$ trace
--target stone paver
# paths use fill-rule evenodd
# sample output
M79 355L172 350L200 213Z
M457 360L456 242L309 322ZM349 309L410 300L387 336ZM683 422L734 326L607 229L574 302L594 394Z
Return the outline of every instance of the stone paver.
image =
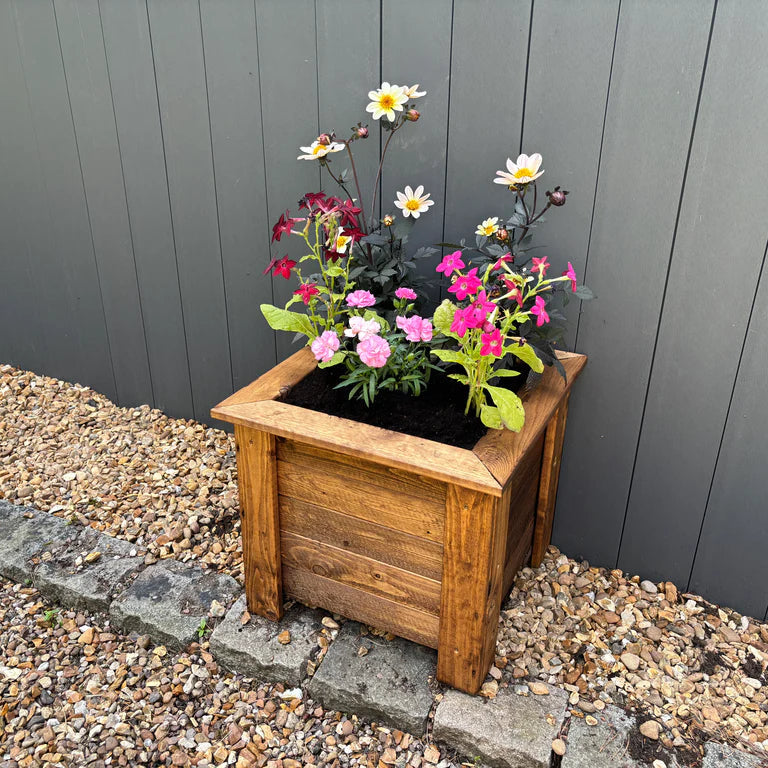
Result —
M31 577L32 565L29 560L39 554L46 548L59 544L65 544L75 539L80 531L80 527L67 525L65 521L52 515L29 508L15 506L0 499L0 574L23 584Z
M390 642L380 637L361 634L362 627L354 622L347 622L343 626L309 684L310 695L326 707L370 718L419 735L424 732L433 697L429 685L429 677L434 676L436 669L436 656L435 651L399 638ZM369 651L361 656L358 649L362 646Z
M144 569L132 584L110 607L110 615L117 626L128 632L150 635L154 640L175 648L182 648L198 638L197 631L203 618L207 618L213 599L226 606L241 592L240 586L231 577L174 561L167 560Z
M306 675L308 662L318 649L318 636L322 628L322 613L297 604L291 607L280 622L274 622L259 616L252 616L244 626L240 621L247 608L244 594L236 601L223 620L215 629L210 639L212 651L219 662L229 669L260 680L272 682L282 682L292 686L299 686ZM290 634L290 641L284 644L278 640L278 636L286 631Z
M705 747L705 754L701 768L768 768L768 759L760 759L759 757L742 752L721 744L713 742L708 742Z
M628 716L623 710L608 705L602 712L596 712L593 716L597 721L597 725L589 726L583 718L571 717L567 738L567 750L562 759L561 768L645 768L645 764L633 760L626 751L630 732L635 725L634 717Z
M142 558L130 555L134 548L129 542L105 535L89 528L83 528L76 539L63 545L57 544L50 548L51 559L43 559L32 575L33 584L49 599L55 603L87 611L107 611L112 600L125 587L126 583L142 566ZM89 564L85 558L99 552L98 560Z
M551 688L549 695L519 695L508 689L502 689L494 699L475 697L450 689L437 707L433 726L433 739L456 749L470 760L478 760L485 764L502 768L550 768L551 743L557 736L565 715L567 696L564 690Z

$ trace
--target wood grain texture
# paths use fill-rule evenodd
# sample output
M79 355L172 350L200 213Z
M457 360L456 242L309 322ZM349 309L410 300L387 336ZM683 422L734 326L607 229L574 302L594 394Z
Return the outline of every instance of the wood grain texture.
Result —
M440 640L438 652L438 680L470 693L478 692L493 659L498 618L502 595L510 489L500 499L456 486L449 486L446 504L446 519L440 619Z
M280 495L279 500L281 530L312 538L339 548L353 551L375 560L439 581L442 574L442 544L392 529L383 525L347 515L332 509Z
M559 373L552 367L546 367L541 380L524 400L525 412L525 424L521 432L515 433L508 430L489 430L473 449L474 454L479 458L502 486L506 485L515 472L518 464L527 454L532 445L539 440L562 399L567 396L574 382L580 374L587 362L586 356L572 353L559 353L559 358L567 373L567 381L563 380Z
M267 431L283 437L296 439L317 447L334 450L349 456L358 456L365 460L399 469L410 470L428 478L457 483L495 495L501 496L500 485L477 456L470 451L301 408L280 402L267 400L217 408L216 417L224 421Z
M506 599L510 592L513 583L518 572L526 565L530 558L532 551L532 546L535 523L535 518L532 516L527 525L521 533L516 538L513 546L508 549L504 569L502 596L502 600Z
M282 571L280 552L280 529L277 484L275 438L271 434L235 426L235 436L237 449L238 481L241 510L241 530L245 571L245 586L249 611L275 621L283 616Z
M568 408L568 397L566 396L551 419L547 427L542 454L537 508L531 560L531 565L534 569L540 565L551 539L562 452Z
M339 548L317 540L284 531L281 536L282 565L308 572L354 588L437 616L440 610L440 582L381 562L352 551ZM398 536L393 531L392 546L397 547Z
M432 648L438 648L439 620L437 616L380 597L299 569L286 566L282 569L286 594L307 605L323 608L332 612L355 617L362 622Z

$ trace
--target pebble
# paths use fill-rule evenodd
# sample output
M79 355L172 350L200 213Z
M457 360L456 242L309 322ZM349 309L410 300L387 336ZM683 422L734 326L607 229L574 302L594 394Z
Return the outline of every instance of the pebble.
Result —
M641 589L645 592L652 594L658 594L658 588L656 584L649 580L645 580L640 583Z
M648 720L639 725L639 730L642 735L652 740L658 740L661 732L661 726L656 720Z
M529 682L528 685L529 690L536 695L549 695L549 687L543 683L536 681L532 682Z
M566 751L566 743L562 739L558 738L552 741L552 750L556 755L561 756L565 755Z

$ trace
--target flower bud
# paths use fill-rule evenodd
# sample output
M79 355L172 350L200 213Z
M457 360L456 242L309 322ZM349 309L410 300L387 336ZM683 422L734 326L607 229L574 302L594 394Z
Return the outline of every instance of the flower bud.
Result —
M394 221L394 217L390 214L387 214L383 217L382 222L384 226L389 227L393 225Z
M358 124L359 125L355 128L355 132L358 138L364 139L368 137L369 133L369 127Z
M317 138L317 142L325 147L331 143L331 139L330 135L326 133L321 133Z
M495 233L498 240L502 242L505 242L509 240L509 233L506 229L502 228Z
M566 201L566 196L569 191L561 190L558 185L554 190L554 191L546 193L549 200L551 204L558 207L564 205Z
M408 121L415 122L420 118L420 112L412 108L407 111L405 116Z

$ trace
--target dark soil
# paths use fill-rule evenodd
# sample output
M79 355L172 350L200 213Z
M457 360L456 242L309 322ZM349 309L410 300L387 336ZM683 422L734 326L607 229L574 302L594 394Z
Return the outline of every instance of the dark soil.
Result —
M630 731L627 747L627 752L633 760L651 765L654 760L660 760L667 765L675 765L671 755L676 755L680 764L693 768L701 765L701 754L693 747L674 748L670 750L666 749L660 741L654 741L643 736L639 731L639 726L644 722L653 718L646 715L638 715L636 719L636 727Z
M348 388L334 389L343 373L342 366L323 369L316 369L292 388L282 399L290 404L466 449L471 449L487 430L480 420L471 415L464 415L467 393L465 386L441 373L433 372L426 390L416 397L397 392L379 392L369 409L362 400L348 399ZM500 379L503 383L514 382L519 388L525 381L525 375L511 379Z
M703 653L699 667L700 671L705 674L710 675L714 674L718 666L725 666L725 661L723 655L718 651L708 650Z
M765 684L767 682L765 673L761 664L752 656L748 656L741 666L742 669L747 676L757 680Z

